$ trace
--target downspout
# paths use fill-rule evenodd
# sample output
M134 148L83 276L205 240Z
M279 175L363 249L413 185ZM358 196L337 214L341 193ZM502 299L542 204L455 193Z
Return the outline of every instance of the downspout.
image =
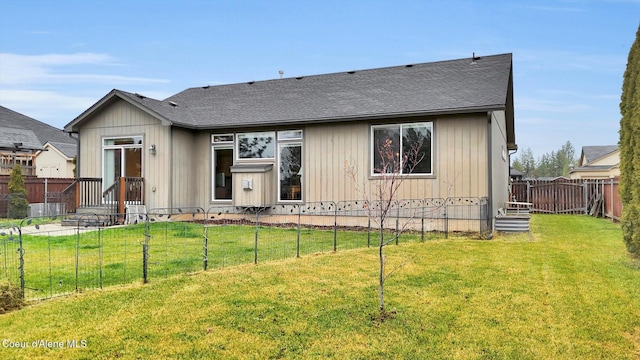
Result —
M494 227L493 217L494 212L493 210L494 206L493 201L493 179L492 168L493 164L492 149L492 112L487 112L487 148L488 170L488 211L490 232L486 239L490 239L493 237Z
M169 187L168 196L168 204L170 209L173 209L173 200L174 194L173 190L174 178L175 174L174 173L173 162L174 158L173 145L173 131L174 127L170 124L169 137L169 149L168 153L169 159L168 158L169 164L169 177L168 182L169 180L168 189Z

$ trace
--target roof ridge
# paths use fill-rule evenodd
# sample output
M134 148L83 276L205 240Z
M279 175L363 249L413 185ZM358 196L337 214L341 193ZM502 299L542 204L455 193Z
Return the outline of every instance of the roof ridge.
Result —
M194 89L204 89L217 88L229 86L235 86L245 84L250 84L252 85L270 82L283 81L300 80L306 78L313 78L344 74L351 74L376 71L425 66L425 65L434 66L445 63L456 62L461 62L465 60L475 60L508 56L512 56L512 53L495 54L483 56L479 56L474 53L474 56L465 58L442 60L429 62L409 63L401 65L384 66L380 67L348 70L331 72L319 74L303 75L298 75L289 77L258 80L253 80L241 82L236 82L213 85L208 85L196 86L185 89L163 100L168 100L183 92Z

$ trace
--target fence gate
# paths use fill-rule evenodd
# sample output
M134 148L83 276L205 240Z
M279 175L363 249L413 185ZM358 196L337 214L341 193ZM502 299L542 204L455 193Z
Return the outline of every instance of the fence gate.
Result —
M553 181L555 182L534 184L530 185L531 198L538 199L534 204L533 211L552 213L556 214L563 213L577 214L578 213L584 213L586 209L585 196L585 188L583 183L572 182L568 181Z

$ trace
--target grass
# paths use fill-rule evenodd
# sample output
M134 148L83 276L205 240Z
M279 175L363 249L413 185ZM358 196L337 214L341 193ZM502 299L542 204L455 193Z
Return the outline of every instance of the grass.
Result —
M626 255L619 225L585 216L537 215L532 219L533 241L526 235L501 235L490 241L466 240L439 240L422 243L407 243L387 248L389 268L397 270L387 280L387 305L396 315L383 322L377 321L376 250L365 248L255 265L240 265L219 270L178 275L147 285L138 284L113 287L46 301L0 316L1 338L16 343L27 343L27 348L0 347L0 358L92 358L101 359L124 358L222 358L226 359L311 358L379 359L396 358L421 359L640 359L640 263ZM30 346L35 339L59 342L86 340L86 347L36 348Z
M143 281L143 244L146 240L144 224L133 225L74 234L75 229L63 230L47 228L46 219L36 219L38 234L23 234L25 281L25 298L30 299L40 299L89 289ZM331 252L334 247L334 230L301 228L298 234L298 229L273 226L232 225L205 227L201 224L185 222L160 222L149 225L147 280L154 281L168 276L201 270L205 267L203 254L205 250L204 234L206 238L207 270L255 262L257 257L259 263L322 252ZM19 284L18 246L16 233L12 242L6 229L0 237L0 278L8 278ZM368 234L363 231L341 231L335 241L338 251L367 246ZM420 241L419 234L404 234L401 241Z

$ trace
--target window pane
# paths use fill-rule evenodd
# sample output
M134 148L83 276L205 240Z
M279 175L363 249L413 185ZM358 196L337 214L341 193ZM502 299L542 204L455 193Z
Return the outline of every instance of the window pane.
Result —
M142 177L142 148L124 148L125 156L125 172L124 176L129 177Z
M300 144L282 144L280 148L280 200L302 200L301 194L302 160L302 148Z
M302 139L302 130L290 130L288 131L278 131L278 139L281 140L289 140L294 139L298 140Z
M233 142L233 134L226 134L224 135L213 135L213 142L216 143L222 143Z
M373 163L372 165L373 173L377 174L384 173L392 173L399 170L400 164L399 149L400 151L400 126L393 126L389 127L377 127L373 129Z
M422 174L431 174L431 126L428 124L411 124L409 125L403 125L403 173Z
M258 133L250 133L238 134L238 156L242 159L253 159L266 158L271 159L275 158L275 142L274 140L275 136L274 132L260 132Z
M214 149L214 159L215 167L214 171L215 175L214 184L214 200L232 200L232 180L231 167L233 164L233 149Z

